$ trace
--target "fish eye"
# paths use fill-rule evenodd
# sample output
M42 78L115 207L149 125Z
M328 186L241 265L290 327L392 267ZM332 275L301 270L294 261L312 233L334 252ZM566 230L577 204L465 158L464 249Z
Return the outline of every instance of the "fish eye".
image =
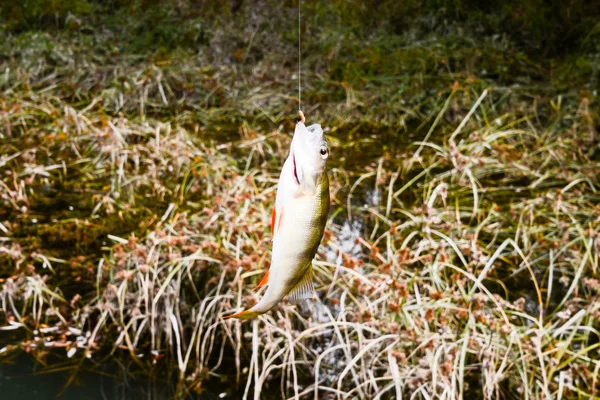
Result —
M328 157L328 152L329 154L328 148L325 146L321 146L320 151L319 151L322 158L325 159Z

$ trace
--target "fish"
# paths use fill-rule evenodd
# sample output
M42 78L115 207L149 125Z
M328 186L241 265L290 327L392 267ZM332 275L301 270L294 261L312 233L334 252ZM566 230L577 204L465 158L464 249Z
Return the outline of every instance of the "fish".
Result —
M259 283L257 288L267 285L267 289L259 302L249 309L230 315L224 318L252 319L271 310L287 295L290 304L297 304L303 300L313 298L314 292L312 262L322 239L328 216L330 200L329 183L326 166L329 153L329 148L323 130L318 123L306 127L303 119L296 124L289 155L284 163L279 177L275 205L271 218L271 229L273 237L271 266Z

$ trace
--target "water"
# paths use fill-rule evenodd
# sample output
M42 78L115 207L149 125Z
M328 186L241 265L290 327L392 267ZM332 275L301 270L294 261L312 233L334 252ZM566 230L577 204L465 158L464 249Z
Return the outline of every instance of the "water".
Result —
M127 370L124 366L115 364L92 370L94 366L89 365L73 374L74 369L70 365L68 370L46 373L43 367L27 354L21 354L14 359L12 364L0 364L0 399L5 400L17 399L22 400L55 400L59 395L61 400L132 400L193 399L211 400L215 399L226 398L225 393L219 394L204 390L201 394L192 393L185 395L176 395L177 389L174 382L165 381L155 377L151 379L143 375L138 376L131 370Z

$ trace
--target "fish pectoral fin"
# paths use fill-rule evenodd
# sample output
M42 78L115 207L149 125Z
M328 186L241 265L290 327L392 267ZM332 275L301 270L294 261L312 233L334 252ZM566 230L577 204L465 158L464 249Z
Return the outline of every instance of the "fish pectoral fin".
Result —
M297 304L303 300L312 298L315 292L313 282L312 263L308 268L306 272L295 287L288 293L288 299L291 304Z

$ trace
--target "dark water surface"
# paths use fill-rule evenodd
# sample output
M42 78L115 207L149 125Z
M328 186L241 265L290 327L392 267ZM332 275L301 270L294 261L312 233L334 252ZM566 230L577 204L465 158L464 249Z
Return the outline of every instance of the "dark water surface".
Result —
M63 400L130 400L143 399L158 400L174 398L208 400L224 398L224 394L220 395L205 390L200 394L190 393L184 396L176 396L177 390L174 382L170 382L142 375L136 376L122 366L113 364L99 368L90 365L85 369L78 370L75 374L72 367L64 371L46 372L43 367L27 354L21 354L10 364L0 364L0 400L49 400L59 398Z

